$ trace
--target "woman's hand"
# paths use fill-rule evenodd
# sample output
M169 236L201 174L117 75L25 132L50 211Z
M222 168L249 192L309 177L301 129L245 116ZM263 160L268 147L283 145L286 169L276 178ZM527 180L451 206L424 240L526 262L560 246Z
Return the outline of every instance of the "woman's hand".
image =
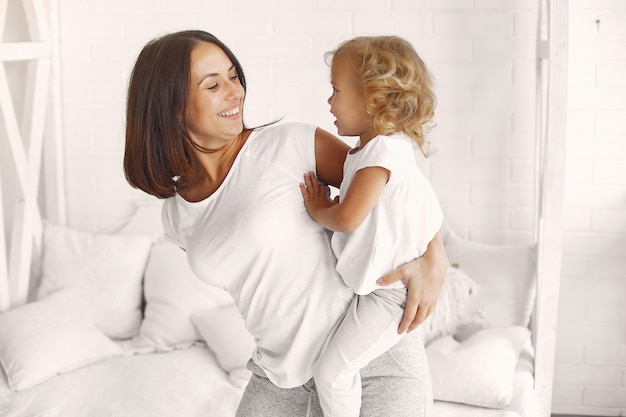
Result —
M406 308L403 318L398 329L398 333L409 332L413 330L427 318L435 308L445 277L449 262L439 233L438 232L429 244L426 252L423 256L405 264L378 280L379 285L388 285L399 280L403 281L408 289Z

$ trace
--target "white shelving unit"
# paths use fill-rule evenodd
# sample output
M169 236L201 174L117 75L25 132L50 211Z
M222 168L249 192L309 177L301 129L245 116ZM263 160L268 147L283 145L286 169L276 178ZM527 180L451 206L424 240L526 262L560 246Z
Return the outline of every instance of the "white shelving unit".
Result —
M555 356L557 319L562 256L563 206L565 163L567 96L568 14L568 0L539 0L539 21L537 39L537 149L536 160L538 185L536 236L538 244L537 287L536 302L532 326L535 351L535 391L546 416L550 415L551 409Z
M51 0L46 3L41 0L0 0L0 35L4 34L8 6L19 6L23 8L30 40L23 42L0 42L0 117L3 122L0 126L0 151L12 164L9 170L17 181L18 190L9 192L1 189L3 184L0 177L0 210L4 221L0 225L0 312L25 303L27 299L32 259L38 259L37 255L41 248L42 222L42 208L48 219L59 224L65 224L65 201L62 162L61 125L59 91L57 24L58 20L56 0ZM19 121L14 98L11 94L5 63L25 60L26 66L22 116ZM45 189L43 195L44 207L40 207L40 178L45 177ZM9 219L3 209L8 205L14 207Z

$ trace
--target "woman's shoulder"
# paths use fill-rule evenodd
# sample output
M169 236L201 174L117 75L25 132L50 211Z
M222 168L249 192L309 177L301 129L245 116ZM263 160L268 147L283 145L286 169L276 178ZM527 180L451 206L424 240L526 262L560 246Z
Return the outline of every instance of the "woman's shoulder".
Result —
M288 170L296 169L299 175L301 168L309 170L315 168L315 134L316 126L303 123L292 122L276 124L256 129L249 139L249 145L246 150L246 155L258 157L273 163L279 165Z
M299 122L287 122L285 123L276 123L256 128L254 130L255 135L261 137L295 137L298 135L307 135L314 134L316 126L310 124Z
M251 135L252 139L251 149L263 149L267 150L270 149L283 150L289 152L289 149L294 147L298 148L311 146L314 142L316 126L298 122L283 123L270 125L255 129Z

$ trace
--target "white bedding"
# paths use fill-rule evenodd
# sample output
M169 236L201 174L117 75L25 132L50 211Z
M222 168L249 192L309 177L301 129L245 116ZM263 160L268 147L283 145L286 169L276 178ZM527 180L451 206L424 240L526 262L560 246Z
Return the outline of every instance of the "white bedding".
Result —
M130 242L140 243L135 235L161 236L162 231L153 229L160 219L160 206L141 206L125 228L115 237L91 236L68 230L44 235L44 250L54 245L59 262L44 262L43 285L60 284L60 290L39 300L40 305L17 309L0 320L0 361L4 370L10 369L13 391L4 372L0 371L0 417L233 417L242 392L241 377L246 375L245 365L251 349L246 343L250 337L242 326L236 333L220 331L226 322L232 331L239 316L231 312L232 300L220 291L199 285L188 266L183 252L155 240L147 260L145 250L128 250ZM528 326L528 301L533 298L531 279L532 251L525 247L494 247L461 240L449 233L444 238L450 260L460 265L481 286L500 291L485 304L492 317L515 317L507 325ZM522 350L519 362L509 357L509 391L512 377L515 391L512 403L506 409L493 409L436 401L433 417L540 417L533 386L533 352L529 337ZM128 265L146 264L143 274L134 267L110 274L128 285L102 285L112 281L94 281L92 271L106 271L110 257L102 256L102 248L127 248L115 257L125 257ZM460 295L463 291L442 291L439 313L446 312L445 320L430 320L431 334L439 334L436 329L452 323L455 329L458 318L448 312L459 312ZM94 306L115 306L131 317L143 302L145 306L141 324L129 319L113 320ZM464 390L463 383L472 384L483 373L463 368L452 377L457 392ZM485 357L492 373L499 374L503 367L494 366L489 348L495 345L488 341L473 348L472 354ZM118 325L135 322L135 337L124 341L121 350L109 337L116 338L128 330ZM101 349L94 357L92 345L102 346L114 345L117 350ZM74 297L76 291L88 291L89 297ZM65 330L62 336L53 330L50 323ZM440 385L447 389L452 385L445 378ZM458 281L448 278L446 286ZM136 353L119 356L122 351ZM46 364L45 370L34 364Z
M33 417L37 416L54 417L168 417L175 416L198 417L233 417L243 390L230 384L226 374L218 365L212 352L203 346L199 345L164 353L149 353L108 359L56 377L44 383L20 392L10 390L4 377L0 378L0 415L4 417ZM515 372L515 397L511 405L505 409L489 409L461 404L436 401L433 417L533 417L538 415L537 404L533 391L532 364L532 347L529 340L525 346ZM506 410L520 410L519 414Z
M205 346L194 346L165 353L156 353L110 358L54 378L44 383L20 392L10 391L4 376L0 377L0 415L4 417L126 417L169 417L178 416L195 417L206 416L233 417L242 392L228 382L227 376L216 363L214 356Z
M491 409L449 402L435 401L433 417L519 417L534 417L541 416L539 405L534 391L533 364L533 348L530 338L525 344L520 355L519 361L516 367L514 377L514 390L515 394L512 403L504 409Z

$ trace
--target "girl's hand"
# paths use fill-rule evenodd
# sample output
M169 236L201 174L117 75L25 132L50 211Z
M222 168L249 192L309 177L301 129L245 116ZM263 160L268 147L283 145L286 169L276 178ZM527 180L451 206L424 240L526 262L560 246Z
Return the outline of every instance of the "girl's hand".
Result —
M434 310L442 288L448 266L448 259L439 233L438 232L429 244L426 252L423 256L405 264L378 280L379 285L387 285L400 280L404 282L408 290L405 312L397 333L410 332L425 320Z
M319 222L319 214L320 210L324 210L333 206L336 202L332 202L328 200L328 188L325 184L319 183L317 178L314 172L309 172L304 175L304 182L299 184L304 199L304 203L307 211L313 220Z

